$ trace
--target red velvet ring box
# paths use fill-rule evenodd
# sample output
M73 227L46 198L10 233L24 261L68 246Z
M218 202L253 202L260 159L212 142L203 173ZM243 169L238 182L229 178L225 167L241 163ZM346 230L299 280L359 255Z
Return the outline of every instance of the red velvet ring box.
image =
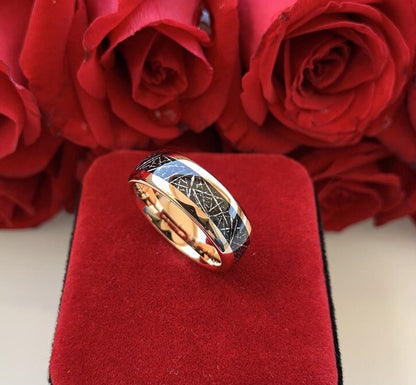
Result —
M85 178L76 220L50 365L50 380L53 385L99 385L172 384L195 385L199 384L244 385L285 384L330 385L341 384L342 378L326 266L322 245L313 188L306 171L293 160L277 155L192 153L188 156L221 180L244 210L252 225L251 243L245 255L228 272L221 274L209 271L189 260L164 239L138 210L126 180L136 164L148 154L143 152L121 151L100 158L91 167Z

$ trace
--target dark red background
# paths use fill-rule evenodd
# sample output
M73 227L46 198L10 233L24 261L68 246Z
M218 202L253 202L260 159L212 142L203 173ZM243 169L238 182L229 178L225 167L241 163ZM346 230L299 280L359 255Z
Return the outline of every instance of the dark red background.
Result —
M206 270L184 257L157 233L137 210L126 180L135 166L146 154L142 152L125 151L104 156L95 162L86 176L75 229L50 366L51 381L54 385L157 384L309 384L338 384L338 372L312 184L305 170L293 161L278 155L222 154L191 154L192 158L220 179L243 207L252 224L253 229L251 247L234 268L225 274L217 274Z

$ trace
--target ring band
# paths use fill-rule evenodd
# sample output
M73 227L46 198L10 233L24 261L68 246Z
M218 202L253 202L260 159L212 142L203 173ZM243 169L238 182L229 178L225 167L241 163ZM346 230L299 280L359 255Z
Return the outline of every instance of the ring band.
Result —
M228 270L234 262L239 260L246 250L250 241L251 226L244 212L229 192L217 179L204 169L188 158L176 153L157 153L149 156L139 163L129 178L130 183L139 207L144 207L144 213L150 221L176 248L196 262L209 269L219 271Z

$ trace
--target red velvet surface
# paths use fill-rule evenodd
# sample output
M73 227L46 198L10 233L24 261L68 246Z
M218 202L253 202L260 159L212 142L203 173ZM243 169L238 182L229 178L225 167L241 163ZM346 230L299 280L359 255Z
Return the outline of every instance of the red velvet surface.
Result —
M207 271L183 256L157 233L137 209L127 181L130 172L146 154L142 152L124 151L104 156L94 163L85 177L50 364L51 381L54 385L159 384L297 384L337 384L338 378L332 330L312 185L304 169L293 161L278 155L242 154L191 154L192 158L220 179L243 207L253 226L251 244L246 254L229 272L222 274Z

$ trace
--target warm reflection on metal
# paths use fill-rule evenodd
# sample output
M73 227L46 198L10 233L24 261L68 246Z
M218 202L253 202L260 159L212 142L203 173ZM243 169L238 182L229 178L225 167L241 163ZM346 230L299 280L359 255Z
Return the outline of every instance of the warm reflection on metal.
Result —
M215 270L227 270L237 260L242 256L248 246L251 229L250 224L242 210L228 191L219 181L205 170L189 159L177 154L153 154L141 162L131 176L129 181L132 185L134 193L144 204L144 212L153 225L178 249L192 259L206 267Z
M150 186L138 182L134 184L137 196L146 204L144 211L155 227L176 247L181 251L195 259L201 258L211 266L221 266L221 260L215 248L201 241L201 239L205 238L205 234L198 227L189 216L171 200L159 192L153 190Z

